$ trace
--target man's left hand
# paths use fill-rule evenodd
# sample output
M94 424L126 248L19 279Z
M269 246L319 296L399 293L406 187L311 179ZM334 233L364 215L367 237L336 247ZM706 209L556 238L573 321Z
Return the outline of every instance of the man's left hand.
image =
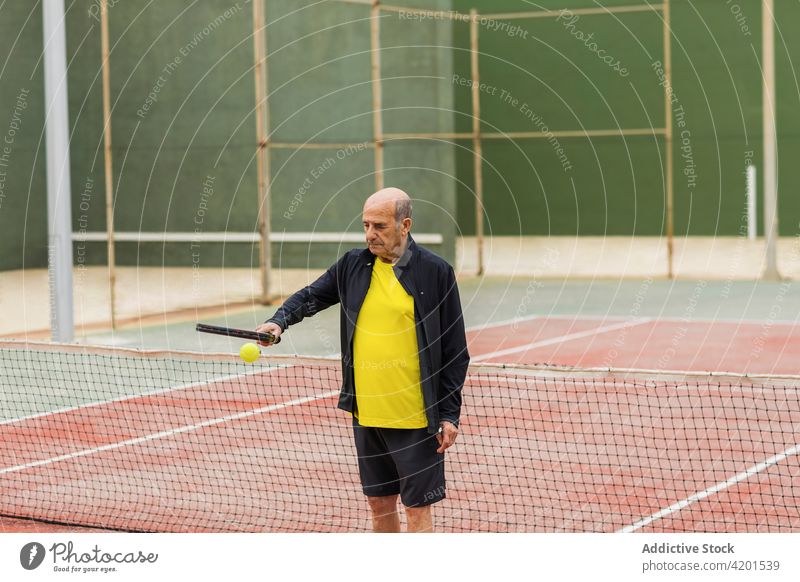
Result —
M441 446L437 449L437 453L444 453L445 450L453 445L458 434L458 428L452 423L448 421L442 421L440 424L441 432L436 435L436 437L440 445Z

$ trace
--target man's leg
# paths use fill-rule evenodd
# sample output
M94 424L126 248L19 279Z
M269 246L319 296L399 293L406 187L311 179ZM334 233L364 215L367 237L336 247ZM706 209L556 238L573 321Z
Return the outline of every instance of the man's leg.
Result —
M398 495L380 496L381 497L371 496L367 497L372 514L373 533L396 533L400 532L400 523L397 505Z
M377 533L389 533L400 532L400 523L397 505L399 489L399 479L393 462L380 433L380 429L372 427L362 427L354 417L353 422L359 472L363 490L371 510L373 531Z
M406 507L407 525L407 531L410 533L432 533L433 531L431 505L420 507Z
M445 498L444 454L437 453L438 442L434 435L428 433L426 428L419 429L386 429L385 438L399 477L400 497L406 513L408 532L433 532L431 505Z

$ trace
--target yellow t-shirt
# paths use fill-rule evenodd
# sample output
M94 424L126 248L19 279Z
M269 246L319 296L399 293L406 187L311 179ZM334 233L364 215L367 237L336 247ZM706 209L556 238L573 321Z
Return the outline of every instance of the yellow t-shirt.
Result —
M392 265L381 261L376 256L369 289L359 313L354 336L354 373L357 409L356 417L362 426L393 428L422 428L427 426L424 404L420 381L420 370L414 311L414 300L405 290L395 276Z

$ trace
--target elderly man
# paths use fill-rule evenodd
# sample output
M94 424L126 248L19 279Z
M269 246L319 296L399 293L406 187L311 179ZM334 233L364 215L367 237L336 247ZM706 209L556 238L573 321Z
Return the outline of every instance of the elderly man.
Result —
M286 328L334 304L341 303L341 341L343 380L338 406L352 414L361 483L372 513L374 532L399 532L398 494L406 512L409 532L432 532L431 505L445 497L444 451L456 441L461 404L461 392L469 361L460 301L453 269L446 261L415 243L410 235L412 202L404 191L388 187L370 196L363 207L363 223L368 249L352 249L315 282L291 296L259 330L279 336Z

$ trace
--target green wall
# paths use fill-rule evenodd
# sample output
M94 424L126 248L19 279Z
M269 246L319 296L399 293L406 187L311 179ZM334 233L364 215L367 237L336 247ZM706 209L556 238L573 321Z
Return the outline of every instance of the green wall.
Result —
M41 62L42 20L39 7L25 2L3 3L0 13L0 270L45 265L47 254L47 228L45 214L45 173L43 67Z
M747 159L761 168L761 79L757 57L761 51L761 12L759 0L675 0L671 2L675 146L675 229L677 235L737 235L745 204L744 174ZM486 22L480 27L481 81L513 94L541 116L550 129L644 128L664 126L664 104L655 63L664 59L660 12L608 15L581 15L576 22L568 17ZM494 234L569 235L658 235L664 233L664 139L649 137L560 139L572 167L565 172L551 145L542 140L484 141L486 231ZM798 86L794 67L800 60L800 46L791 23L800 22L800 4L783 2L777 5L778 36L777 43L781 235L796 235L800 201L793 195L798 179L789 164L797 149ZM518 107L483 91L481 104L485 131L534 129ZM472 155L467 148L459 151L459 221L465 233L473 234ZM455 0L454 7L461 11L491 12L535 9L531 3L501 0ZM453 25L457 48L456 74L469 77L468 27L460 23ZM471 102L468 88L459 88L456 94L460 130L468 131ZM592 0L542 1L536 7L551 9L597 7ZM586 42L616 57L630 73L626 78L600 60ZM606 0L604 6L630 5L634 2Z
M369 6L318 3L310 0L269 0L269 64L272 140L287 143L320 142L324 143L371 142L373 138ZM272 225L275 232L341 231L361 232L361 211L365 198L375 190L374 148L349 149L333 146L324 150L274 149L272 158L273 186ZM448 21L415 21L385 12L381 20L381 61L384 132L453 132L453 88L449 78L452 70L451 27ZM455 152L448 141L387 141L384 150L385 185L403 188L414 198L414 232L443 233L445 245L431 247L449 259L454 260L455 214ZM285 244L276 258L276 266L325 265L333 261L343 250L334 245ZM449 0L428 2L429 6L449 7Z
M254 91L252 72L251 5L245 2L196 1L185 3L110 3L111 79L114 174L116 183L115 224L118 231L186 231L251 230L255 228L253 154L255 138L253 111ZM6 58L0 88L2 120L9 115L18 86L33 86L23 138L14 154L13 197L0 210L4 247L0 268L41 267L46 265L46 202L43 125L41 4L5 3L0 9L0 53ZM74 230L105 231L105 210L100 30L96 4L90 0L67 3L68 94L71 131L71 164ZM192 264L191 245L117 244L119 264ZM250 263L248 248L203 248L203 264ZM75 244L75 262L104 263L105 244ZM212 176L215 193L204 200L209 209L202 208L204 183ZM148 104L148 94L158 89L156 100Z
M254 231L257 223L254 160L255 127L253 112L254 92L251 4L231 1L149 4L118 2L109 9L111 49L111 79L114 177L116 186L115 227L118 231L183 232ZM68 19L68 43L74 71L70 81L70 108L75 134L72 147L73 187L73 220L77 231L84 216L89 230L105 230L100 35L99 23L86 12L93 3L81 2L83 9L71 9ZM249 264L253 255L245 245L202 245L194 250L189 244L117 244L118 263L191 265L193 251L200 266ZM104 261L104 244L89 245L89 261ZM87 205L79 206L88 181L95 185Z
M256 187L255 84L253 69L252 4L239 0L197 0L190 2L110 3L111 81L116 230L121 231L169 232L257 232L258 202ZM358 142L372 140L368 7L292 0L267 0L269 99L273 142ZM12 3L0 7L0 54L7 56L0 86L0 119L9 119L20 87L28 88L27 107L13 153L13 170L4 175L0 242L5 242L0 268L39 267L46 266L46 206L41 65L41 7ZM360 213L364 198L375 189L372 149L272 150L274 232L360 230ZM447 21L413 26L392 14L382 20L385 122L386 131L452 130L452 88L446 78L452 69L451 28ZM68 5L67 25L74 231L105 231L105 207L100 32L95 2L79 0ZM444 233L446 243L434 249L454 259L455 208L454 155L449 144L396 142L385 145L386 184L407 188L416 200L415 230ZM122 243L117 243L117 260L122 265L256 266L258 259L257 245ZM273 262L282 267L325 266L343 251L335 245L275 244ZM102 264L105 260L105 243L75 243L75 263ZM427 49L402 48L414 43L426 44ZM292 206L301 187L303 202ZM440 0L438 6L449 7L449 0ZM302 186L315 173L311 186Z
M481 95L482 130L488 132L640 128L664 125L663 94L650 73L650 60L661 57L661 24L653 14L633 13L611 18L604 16L580 16L575 29L593 35L597 43L624 65L626 77L615 71L566 31L563 20L552 18L481 22L479 33ZM663 220L663 179L659 160L663 144L651 136L623 137L484 140L484 203L487 213L485 233L499 235L522 234L652 234L660 231ZM473 233L472 155L469 148L461 150L458 169L464 183L459 193L459 218L465 232ZM460 87L457 100L461 130L468 131L471 120L470 87ZM525 7L484 2L475 5L482 12ZM455 73L469 78L469 55L464 52ZM463 46L469 46L468 25L457 24Z
M182 3L113 3L110 10L116 229L152 231L257 231L253 54L250 2L198 0ZM662 91L654 62L664 59L660 12L482 22L480 28L481 105L484 131L564 130L661 127L665 121ZM743 222L745 165L750 160L761 168L760 0L672 0L674 108L684 125L674 122L676 235L737 235ZM487 235L659 235L664 233L664 139L650 136L483 141ZM368 7L317 3L310 0L268 0L269 84L273 141L370 141L372 136ZM0 5L0 140L14 132L7 165L0 167L0 270L47 265L41 5L13 2ZM468 23L386 14L382 16L384 128L387 132L471 131ZM335 147L325 150L273 149L273 228L276 232L358 230L360 206L374 185L372 148L339 152ZM105 230L99 21L92 0L78 0L67 6L74 229ZM417 201L415 230L444 233L446 245L438 250L452 260L454 236L475 232L471 140L403 140L386 142L386 183L408 189ZM786 237L798 233L800 176L791 163L800 153L800 86L795 69L800 60L800 43L795 32L800 2L778 2L776 48L778 87L780 233ZM257 247L249 245L192 245L118 243L120 264L226 265L256 265ZM334 245L277 244L272 258L278 266L325 265L343 250ZM404 5L490 12L534 9L534 4L516 0L415 0ZM105 261L105 244L84 244L75 260L98 264ZM627 75L601 61L580 33L620 63ZM565 1L538 0L535 7L561 10ZM595 0L573 0L570 8L597 7ZM605 6L630 5L630 0L605 0Z

